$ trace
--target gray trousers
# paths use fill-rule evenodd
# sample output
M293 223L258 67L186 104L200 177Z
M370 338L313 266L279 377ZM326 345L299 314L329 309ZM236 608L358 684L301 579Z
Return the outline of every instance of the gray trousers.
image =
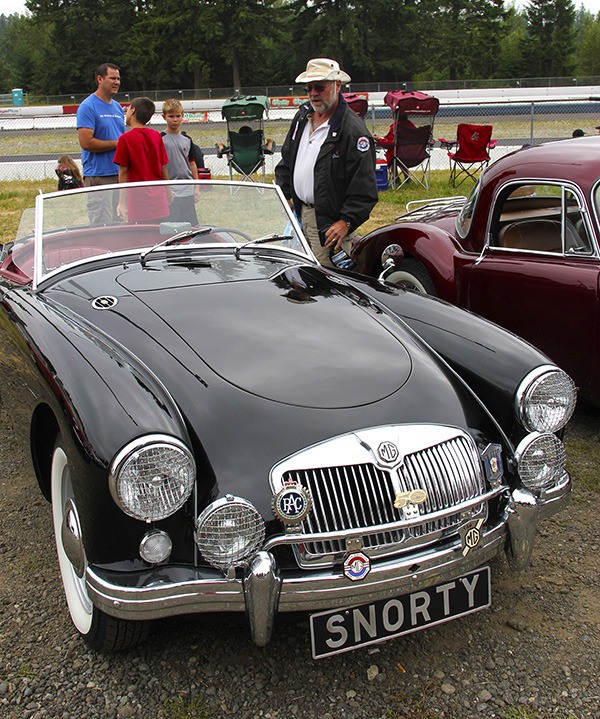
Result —
M118 220L116 209L118 202L118 190L113 192L107 193L88 193L87 198L87 206L90 225L115 224ZM88 176L84 177L84 187L96 187L105 185L118 183L118 174L108 176Z

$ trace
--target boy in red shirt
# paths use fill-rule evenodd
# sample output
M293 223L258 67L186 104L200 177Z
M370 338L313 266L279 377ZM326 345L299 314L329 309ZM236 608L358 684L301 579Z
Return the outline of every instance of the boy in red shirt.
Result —
M155 112L155 103L148 97L138 97L133 99L125 115L125 123L131 129L119 137L116 148L113 162L119 165L118 183L163 180L168 180L167 164L169 160L160 133L146 126ZM169 215L169 207L166 187L148 187L143 190L138 189L134 191L121 190L117 210L118 216L125 221L128 215L129 221L168 219Z

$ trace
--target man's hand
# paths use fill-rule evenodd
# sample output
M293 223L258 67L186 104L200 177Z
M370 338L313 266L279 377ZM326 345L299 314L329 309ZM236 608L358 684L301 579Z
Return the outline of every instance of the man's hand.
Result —
M341 250L342 242L349 232L349 225L343 220L338 220L329 227L325 234L325 247L333 247L335 252Z

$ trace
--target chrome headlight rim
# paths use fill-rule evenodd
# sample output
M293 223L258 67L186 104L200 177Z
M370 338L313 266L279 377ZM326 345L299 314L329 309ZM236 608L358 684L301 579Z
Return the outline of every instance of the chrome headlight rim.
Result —
M117 505L126 515L148 523L162 520L172 515L183 506L191 494L195 485L196 475L196 466L192 452L184 442L174 436L156 433L142 436L127 443L115 456L109 468L109 487L111 495ZM126 493L122 491L123 472L131 462L136 461L142 453L159 448L167 449L179 453L187 467L187 477L184 478L185 486L178 496L172 497L162 510L148 512L128 501Z
M519 477L524 487L538 495L561 482L566 471L566 450L564 444L555 434L548 432L532 432L521 441L515 451L515 458ZM536 470L533 454L543 450L544 463L538 463L538 469ZM531 465L525 465L526 460Z
M242 497L228 494L208 505L198 516L195 526L195 541L201 554L210 565L224 572L233 567L243 565L264 543L266 532L266 524L264 519L252 503ZM233 548L228 552L218 551L218 540L229 539L218 534L211 525L212 520L222 517L232 521L232 517L226 515L235 510L246 512L247 518L253 526L243 544L240 542L237 551ZM236 537L232 536L232 547Z
M555 365L549 364L539 366L527 374L519 384L515 396L515 411L520 422L528 432L557 432L564 428L573 415L577 398L577 392L574 382L568 374ZM570 394L563 406L561 411L561 406L556 404L545 411L542 407L543 403L539 399L548 383L563 383L566 393ZM539 410L537 419L534 409Z

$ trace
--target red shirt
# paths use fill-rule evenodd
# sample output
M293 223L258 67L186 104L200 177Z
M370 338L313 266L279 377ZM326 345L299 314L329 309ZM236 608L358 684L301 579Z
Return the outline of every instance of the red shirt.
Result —
M134 127L119 137L116 148L113 162L128 169L127 178L129 182L162 180L162 169L169 161L160 133L148 127ZM130 220L142 220L155 219L169 216L168 202L165 188L146 188L143 192L139 189L128 194L128 214Z

